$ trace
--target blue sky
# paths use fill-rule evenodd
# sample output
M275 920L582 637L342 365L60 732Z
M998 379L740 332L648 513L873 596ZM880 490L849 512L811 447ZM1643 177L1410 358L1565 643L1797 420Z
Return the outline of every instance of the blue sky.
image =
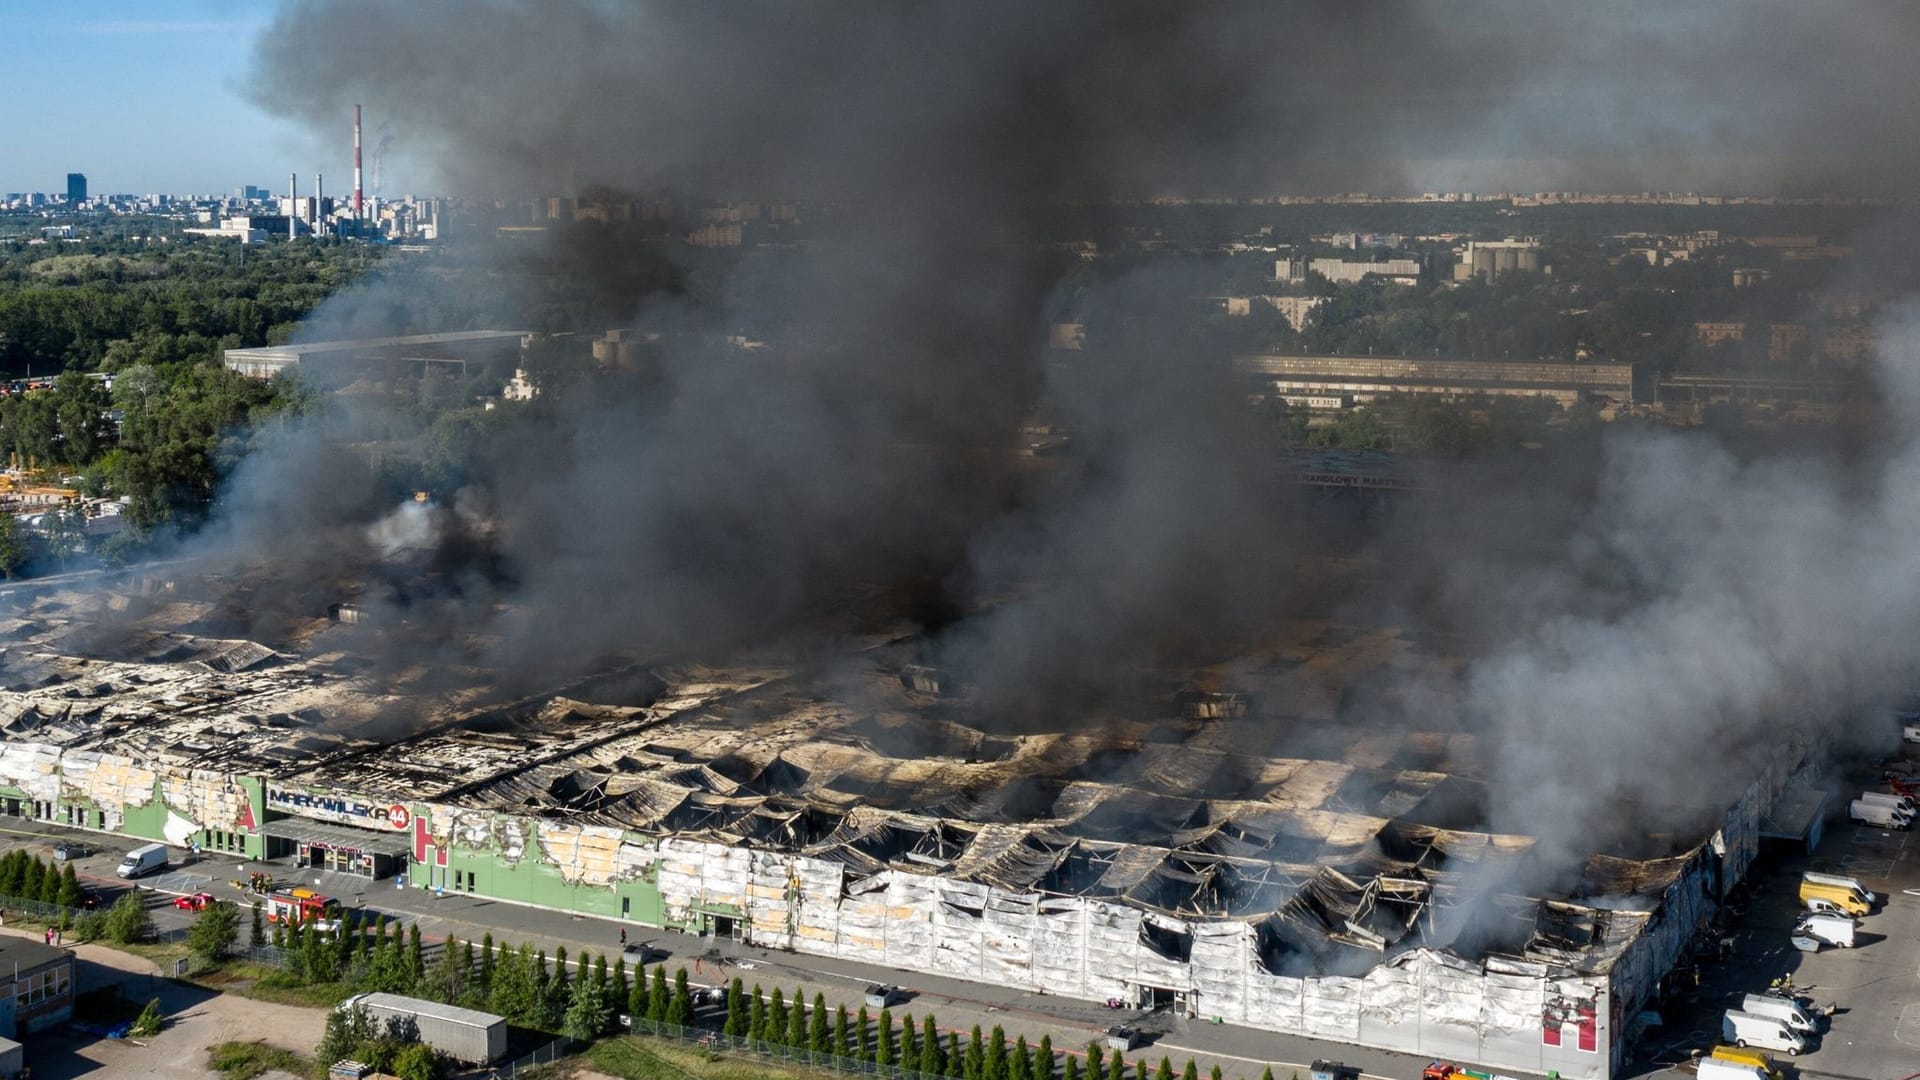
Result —
M351 119L343 116L337 145L322 147L309 135L249 104L243 90L255 39L281 5L263 0L0 0L0 99L5 101L7 123L0 130L0 192L63 191L67 171L86 173L92 193L223 193L247 182L283 191L288 171L298 171L302 193L310 192L316 170L328 173L327 189L343 193L350 189Z

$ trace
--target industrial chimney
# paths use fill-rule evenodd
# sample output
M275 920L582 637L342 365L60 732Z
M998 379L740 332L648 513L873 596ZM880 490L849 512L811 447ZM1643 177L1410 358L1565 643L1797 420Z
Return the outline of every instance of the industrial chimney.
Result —
M353 125L353 196L352 209L353 217L357 223L362 218L362 145L361 106L355 103Z

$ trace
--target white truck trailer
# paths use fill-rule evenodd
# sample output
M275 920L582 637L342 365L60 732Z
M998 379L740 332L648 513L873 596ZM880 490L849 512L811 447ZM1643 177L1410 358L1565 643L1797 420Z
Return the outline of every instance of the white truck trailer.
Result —
M496 1060L506 1053L507 1023L503 1017L460 1007L389 993L369 993L347 998L338 1008L344 1011L361 1006L384 1030L391 1021L412 1022L421 1042L457 1060L474 1064L485 1064Z

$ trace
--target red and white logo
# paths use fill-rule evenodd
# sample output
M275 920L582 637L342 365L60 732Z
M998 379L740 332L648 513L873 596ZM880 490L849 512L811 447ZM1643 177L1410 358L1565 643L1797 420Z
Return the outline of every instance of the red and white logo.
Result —
M395 804L388 808L388 820L391 827L397 830L403 830L409 827L411 820L410 811L403 804Z

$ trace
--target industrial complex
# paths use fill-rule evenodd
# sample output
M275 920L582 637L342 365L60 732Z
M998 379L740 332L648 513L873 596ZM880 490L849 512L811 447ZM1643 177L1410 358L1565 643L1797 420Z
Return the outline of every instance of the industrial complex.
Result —
M89 587L16 585L0 633L0 812L77 827L457 892L1095 1001L1114 999L1226 1022L1570 1078L1608 1077L1667 973L1753 858L1764 831L1793 836L1803 825L1777 823L1812 746L1784 739L1741 797L1695 835L1600 840L1580 871L1544 896L1510 891L1534 840L1485 830L1492 771L1478 736L1442 722L1415 731L1369 726L1339 713L1342 687L1450 662L1397 630L1302 622L1228 668L1180 673L1135 710L1012 733L993 729L899 633L848 640L834 661L643 664L507 701L479 671L449 687L449 672L382 669L384 635L406 633L347 604L249 619L247 580L150 568Z

